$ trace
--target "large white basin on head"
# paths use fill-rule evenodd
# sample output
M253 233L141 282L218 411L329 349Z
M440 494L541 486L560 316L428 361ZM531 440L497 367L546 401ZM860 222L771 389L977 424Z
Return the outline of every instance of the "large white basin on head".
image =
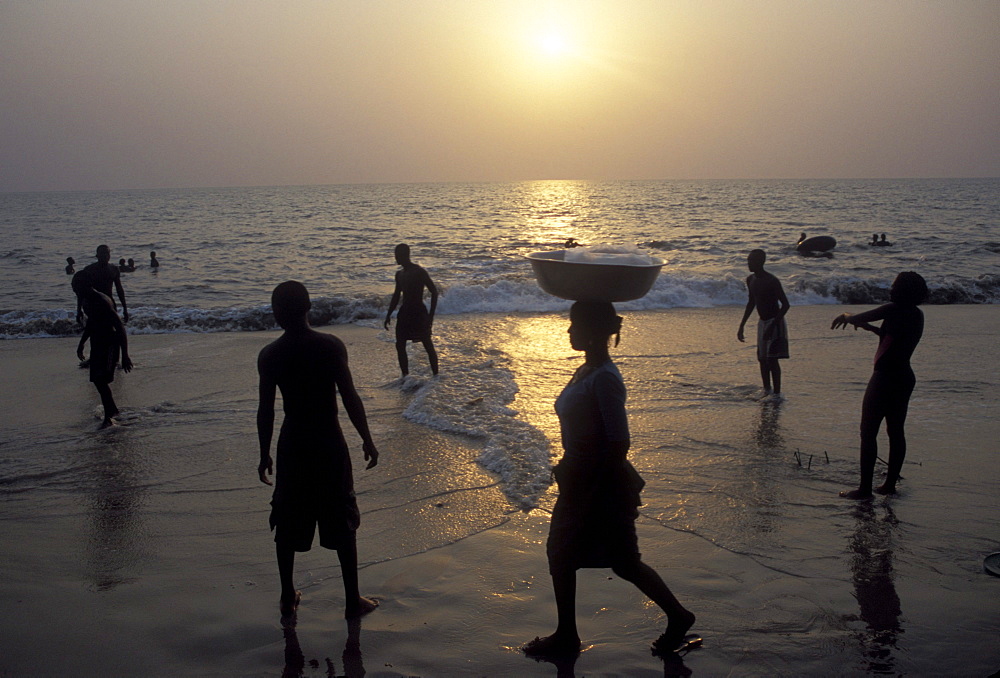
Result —
M651 288L665 262L657 257L647 257L651 263L617 263L614 256L605 257L608 262L602 261L599 253L595 255L596 261L566 261L567 249L527 254L540 288L550 294L567 300L621 302L642 298Z

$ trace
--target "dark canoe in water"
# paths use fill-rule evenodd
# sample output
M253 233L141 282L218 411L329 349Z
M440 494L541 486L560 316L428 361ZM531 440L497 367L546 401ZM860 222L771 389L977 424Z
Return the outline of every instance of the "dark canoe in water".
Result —
M816 236L807 238L800 240L796 247L797 252L825 252L833 249L836 245L836 239L830 236Z

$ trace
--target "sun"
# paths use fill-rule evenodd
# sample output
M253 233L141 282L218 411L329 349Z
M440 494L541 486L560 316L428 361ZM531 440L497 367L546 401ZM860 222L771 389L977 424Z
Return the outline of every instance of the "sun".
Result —
M549 30L538 35L538 45L543 52L551 56L560 56L569 52L569 44L564 33L556 30Z

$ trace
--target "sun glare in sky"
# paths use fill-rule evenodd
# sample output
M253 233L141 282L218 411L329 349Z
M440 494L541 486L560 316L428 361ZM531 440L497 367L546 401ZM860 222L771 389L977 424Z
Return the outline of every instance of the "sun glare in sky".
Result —
M542 51L547 54L553 56L559 56L568 53L569 44L564 33L557 30L550 30L539 35L538 43Z
M327 0L275 3L200 2L0 2L0 192L142 187L548 179L775 178L997 176L1000 172L999 87L1000 1L958 0L917 3L910 0L795 0L683 2L656 0L553 0L362 2Z

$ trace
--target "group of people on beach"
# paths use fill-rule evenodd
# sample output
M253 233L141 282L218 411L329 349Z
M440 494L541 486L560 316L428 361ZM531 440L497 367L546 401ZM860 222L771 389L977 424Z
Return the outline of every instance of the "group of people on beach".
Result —
M286 619L295 613L302 597L292 581L295 553L310 550L318 527L320 546L337 551L343 571L346 617L353 618L375 610L378 601L360 595L357 571L356 531L360 523L348 447L337 419L336 393L360 437L367 470L376 466L380 455L371 437L364 407L352 380L345 345L335 336L313 330L307 321L311 302L307 289L296 280L280 283L272 292L272 311L284 334L261 350L258 358L259 394L257 424L260 452L259 481L274 486L270 524L274 532L280 584L279 610ZM576 302L571 309L570 346L585 353L586 359L556 403L566 453L553 472L561 490L553 512L547 551L557 601L558 623L555 634L529 642L523 651L534 656L566 655L580 650L575 614L576 570L582 567L611 567L616 574L633 583L665 610L669 626L654 647L665 654L677 649L696 617L681 605L657 573L641 560L634 526L643 481L627 459L629 441L624 382L609 356L609 339L620 334L621 320L610 303ZM396 348L402 374L408 375L406 342L419 341L427 350L432 372L438 374L438 360L430 337L438 292L426 270L411 261L409 246L400 243L394 253L400 267L384 324L386 329L397 306ZM281 391L285 415L277 443L277 469L271 453L276 392ZM430 311L423 304L425 289L431 296Z
M78 271L74 270L75 260L71 257L67 258L66 274L72 274L71 287L76 297L76 319L83 329L77 348L77 356L82 367L88 367L91 381L100 395L103 409L102 427L113 426L119 413L110 387L119 363L124 372L130 372L133 365L128 352L128 339L125 325L130 318L120 273L136 270L132 259L120 259L118 265L111 264L111 249L106 245L99 245L94 253L97 260ZM160 266L154 250L150 254L150 266L155 269ZM116 294L121 306L120 316L114 300ZM85 356L84 349L90 341L90 357Z
M377 601L359 595L355 534L360 522L348 449L336 416L336 392L361 439L368 470L378 464L379 454L370 434L363 405L357 394L348 365L346 348L335 336L313 330L308 323L309 293L301 283L287 280L274 288L271 308L284 334L261 350L258 359L260 394L257 422L260 449L259 480L270 486L275 464L271 454L276 390L282 393L285 416L279 435L270 525L274 531L281 592L278 606L284 618L294 614L302 597L292 579L295 552L309 551L318 527L321 546L337 551L343 570L347 618L363 615L377 607ZM571 309L570 346L585 353L585 360L556 402L565 452L554 472L560 491L552 516L547 552L557 602L558 624L554 634L526 643L524 652L538 657L577 653L581 647L575 619L576 570L582 567L608 567L657 602L668 616L668 628L653 646L658 651L667 654L679 647L696 616L682 606L656 572L641 560L635 528L643 481L627 458L630 441L626 411L624 381L609 355L609 340L620 335L622 321L610 303L576 302ZM405 343L409 340L424 341L436 375L437 360L428 336L437 292L425 271L409 260L409 248L402 244L395 250L400 269L384 326L401 297L403 301L397 321L397 343L402 371L406 374ZM424 288L431 290L432 310L429 314L422 302Z
M581 646L575 618L576 570L587 567L607 567L653 600L667 614L667 628L652 646L663 657L694 641L688 634L697 617L675 597L658 573L641 560L635 527L643 481L626 457L630 446L624 380L610 357L611 338L618 345L622 320L611 303L577 301L570 309L569 345L584 353L584 361L555 402L564 452L553 473L560 491L552 514L546 549L557 607L557 625L553 634L537 638L523 646L524 653L542 658L574 655ZM360 520L351 480L348 450L334 418L323 413L336 409L334 383L341 389L342 402L363 441L364 456L371 469L379 459L347 366L346 350L335 337L315 332L308 325L309 294L300 283L286 282L276 287L272 300L275 315L286 334L260 352L261 403L258 418L261 455L260 480L268 484L273 462L270 455L275 385L284 395L286 415L278 445L278 459L288 459L286 471L278 471L271 515L278 555L282 614L293 614L301 598L290 577L295 551L309 550L317 523L322 545L336 550L343 566L348 617L370 612L378 603L360 595L354 566L357 556L354 535ZM860 488L841 494L857 500L872 496L872 475L877 454L875 438L883 420L887 421L890 440L889 474L876 492L894 493L905 452L903 425L913 382L909 359L922 333L922 314L916 306L926 298L927 286L917 273L901 273L891 286L889 303L864 314L840 314L831 327L853 325L873 332L880 337L874 373L863 403ZM781 397L780 359L788 357L788 336L785 316L790 306L779 280L765 269L766 253L755 249L748 257L748 301L737 335L744 342L744 327L752 311L758 310L758 358L765 393ZM428 332L438 293L424 270L409 261L409 249L401 245L395 250L400 269L385 325L402 294L403 301L397 325L397 346L402 372L406 375L405 346L407 340L423 341L436 375L437 363ZM317 483L340 490L317 505L322 494ZM325 440L335 454L316 454L316 440ZM428 315L422 300L424 288L431 290L433 307ZM323 367L319 372L306 355L314 355ZM324 464L336 466L336 470L320 471Z
M278 605L283 618L293 617L302 598L293 581L295 553L310 550L318 527L320 546L337 551L343 571L347 618L355 618L376 609L378 602L359 594L356 535L360 522L349 450L337 417L337 394L360 437L367 470L377 466L380 455L369 430L365 409L353 381L345 345L336 336L311 329L307 316L312 304L307 289L297 281L279 283L271 297L273 315L284 333L261 350L258 357L259 401L256 420L260 452L259 481L273 487L269 524L273 529L281 591ZM575 301L570 310L569 344L585 358L555 402L564 454L552 472L560 490L552 514L546 550L557 607L556 631L525 644L523 652L536 657L572 656L581 649L575 613L576 570L605 566L649 596L667 615L667 630L652 644L655 652L666 657L694 639L688 635L696 616L682 605L655 570L641 560L635 525L644 482L627 457L630 445L625 384L609 353L620 341L622 320L610 302ZM919 274L904 271L892 283L889 303L863 313L837 315L831 328L854 326L878 335L874 371L862 403L861 480L857 489L840 493L851 499L871 498L879 428L885 419L890 439L889 472L876 493L894 493L905 454L904 421L915 378L908 362L923 332L923 316L918 306L927 296L927 285ZM123 370L131 369L124 328L111 298L111 286L116 284L126 321L125 297L107 247L98 248L98 261L74 276L74 287L86 316L92 344L91 377L105 401L105 423L117 411L108 390L120 346ZM748 255L748 300L736 337L743 343L745 324L755 309L758 315L757 356L765 396L775 399L782 396L780 360L789 357L786 315L790 306L779 280L764 268L766 253L755 249ZM426 270L411 261L408 245L397 245L395 287L383 325L387 329L397 305L396 346L401 374L408 375L407 342L420 342L427 352L432 372L438 374L438 359L430 336L439 293ZM282 395L284 414L274 458L271 451L277 391ZM424 304L425 291L431 294L430 310Z
M842 328L849 325L872 332L879 337L872 374L863 399L861 424L860 479L859 488L839 493L847 499L867 499L872 497L874 470L877 459L877 435L884 420L889 440L889 456L885 481L873 491L882 494L895 494L906 452L904 428L909 402L916 381L909 361L923 334L923 313L918 307L928 297L928 288L922 276L914 272L902 272L896 277L889 290L889 303L859 314L842 313L834 318L830 329ZM764 396L773 399L781 399L781 370L779 360L789 358L787 325L784 319L790 305L778 279L763 268L766 258L764 250L756 249L748 254L747 265L751 272L746 281L749 297L737 334L738 341L744 342L744 326L755 307L758 313L757 350ZM880 321L880 326L871 324Z

